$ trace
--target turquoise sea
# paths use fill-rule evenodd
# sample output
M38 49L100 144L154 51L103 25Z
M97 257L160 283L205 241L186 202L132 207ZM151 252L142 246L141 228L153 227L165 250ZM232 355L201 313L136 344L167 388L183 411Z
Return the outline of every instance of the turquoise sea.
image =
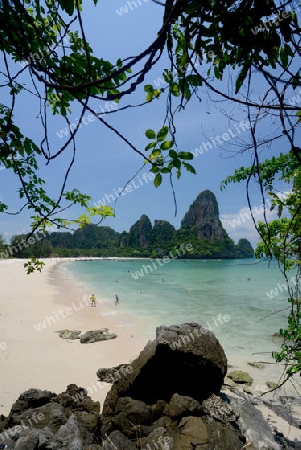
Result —
M272 335L286 325L287 310L276 312L288 307L287 296L283 277L276 262L260 261L254 259L236 260L173 260L166 263L148 260L119 260L105 260L77 261L60 264L60 270L88 294L94 293L97 299L104 299L102 314L123 315L122 326L132 326L136 318L144 319L143 338L154 339L156 326L188 322L199 322L211 329L218 338L230 360L259 361L271 361L270 352L276 349L277 345ZM115 294L119 295L120 305L115 307Z

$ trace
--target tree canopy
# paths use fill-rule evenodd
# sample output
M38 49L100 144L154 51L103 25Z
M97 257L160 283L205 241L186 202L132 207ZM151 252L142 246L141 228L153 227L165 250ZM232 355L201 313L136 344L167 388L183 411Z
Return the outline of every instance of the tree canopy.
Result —
M298 98L293 95L300 86L300 28L298 22L299 7L293 1L253 0L187 0L153 0L162 11L162 24L150 45L139 54L111 62L94 53L86 37L86 26L83 19L83 3L79 0L2 0L0 7L1 96L0 111L0 162L19 179L19 197L24 202L19 211L11 211L8 204L0 203L0 213L15 214L27 208L32 212L32 233L45 230L49 226L62 227L83 226L96 217L98 222L115 211L109 206L90 206L90 195L75 189L67 191L66 183L74 162L77 134L86 113L91 114L100 124L113 132L141 158L142 167L146 165L154 175L154 186L159 187L164 176L168 176L171 184L174 176L180 177L183 169L195 174L192 152L178 150L174 115L184 114L186 105L194 98L199 98L206 89L212 101L227 101L231 106L225 113L234 125L243 118L247 120L250 138L247 142L238 144L237 152L249 151L252 162L251 167L239 169L222 183L224 188L230 182L246 181L247 203L252 206L249 190L252 181L257 182L264 204L269 193L280 218L269 225L266 221L256 226L263 240L256 252L275 257L282 265L284 273L294 264L300 267L300 172L301 150L298 144L298 130L301 114ZM140 89L146 95L143 104L159 101L166 110L165 120L160 129L154 130L151 123L145 133L145 149L138 148L107 119L93 109L93 101L120 103L119 111L141 106L132 103L132 95ZM22 124L15 114L19 99L26 91L36 102L42 138L37 143L23 133ZM71 149L73 157L66 167L64 180L57 198L51 198L39 169L42 160L49 164ZM293 339L293 361L298 361L290 371L300 371L300 291L295 286L294 295L290 296L292 311L289 321L288 337ZM49 136L49 119L50 115L62 115L71 134L57 147L52 146ZM160 88L144 82L146 76L164 55L168 55L168 64L162 75L167 85ZM87 209L80 217L70 221L65 221L64 212L76 203ZM284 199L279 196L279 180L286 182L289 195ZM80 107L78 122L73 125L70 120L72 109ZM277 145L281 153L278 157L268 158L271 145ZM283 349L287 359L292 346ZM95 0L96 14L102 6Z

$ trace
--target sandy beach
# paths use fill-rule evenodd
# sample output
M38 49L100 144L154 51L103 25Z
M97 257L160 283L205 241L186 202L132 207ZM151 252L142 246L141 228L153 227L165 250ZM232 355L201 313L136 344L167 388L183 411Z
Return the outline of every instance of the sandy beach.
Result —
M113 298L111 303L106 300L97 297L97 307L91 307L89 298L92 293L79 288L79 284L66 277L60 269L60 262L71 261L78 258L44 259L45 265L41 273L36 272L28 276L23 266L25 260L16 260L0 261L0 280L2 288L0 299L0 349L1 381L0 414L8 415L12 405L22 392L30 388L46 389L56 393L63 392L69 384L76 384L87 389L89 395L102 406L107 393L112 385L98 381L96 373L99 368L113 367L117 365L130 362L137 357L147 342L144 332L145 320L129 317L122 311L122 305L116 307ZM115 339L89 344L81 344L79 340L61 339L56 332L63 329L84 331L108 328L110 332L119 336ZM300 438L300 431L277 417L271 416L271 410L262 410L264 417L292 440ZM259 371L252 385L264 385ZM241 361L230 370L244 368ZM236 361L233 354L230 362ZM248 372L254 373L249 365ZM269 369L272 376L273 369Z
M64 391L68 384L74 383L87 389L94 400L98 400L102 406L104 398L111 385L106 383L97 383L96 371L102 367L111 367L134 360L147 342L140 337L139 329L143 324L136 323L130 327L119 326L124 320L122 308L116 308L114 304L106 306L98 297L96 308L91 307L88 298L92 294L75 288L71 282L60 277L56 259L46 259L42 273L38 272L28 275L23 266L24 260L0 261L1 298L0 303L0 339L1 389L0 409L1 414L8 415L12 405L22 392L30 388L46 389L58 393ZM109 331L119 336L115 339L89 344L82 344L77 340L67 340L59 338L57 331L64 329L87 331L108 327Z

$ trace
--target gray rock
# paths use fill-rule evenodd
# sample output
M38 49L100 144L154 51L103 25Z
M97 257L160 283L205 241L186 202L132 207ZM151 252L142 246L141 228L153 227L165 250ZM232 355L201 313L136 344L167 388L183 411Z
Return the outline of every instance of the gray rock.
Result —
M131 364L121 364L117 366L110 368L100 368L97 372L96 374L100 381L106 382L108 383L112 383L116 381L123 376L127 375L127 374L132 372L132 368Z
M235 382L228 377L226 376L224 380L223 386L228 387L234 387L236 385Z
M141 448L144 449L152 449L169 450L173 449L173 439L170 435L169 437L167 430L163 427L157 427L146 437L148 438L142 438L141 441Z
M248 394L253 395L253 393L252 389L248 386L244 385L243 387L243 391Z
M116 425L122 432L128 436L135 436L140 425L151 425L151 421L152 415L151 406L144 403L144 402L127 397L122 397L118 400L115 411L115 414L112 418L112 423Z
M177 430L170 433L173 440L172 450L212 450L210 449L219 450L226 450L241 449L245 442L245 438L236 430L228 428L222 424L215 422L206 422L206 419L198 417L186 417L181 420Z
M38 433L34 433L34 434L25 437L21 437L17 442L15 446L15 450L34 450L38 448L39 444L39 437Z
M301 429L301 402L299 398L299 405L297 399L291 404L287 404L285 405L278 402L274 402L270 400L263 399L263 404L273 411L278 416L285 420L288 424L300 429ZM300 441L301 439L301 430L300 432Z
M251 398L247 394L241 393L238 394L228 393L227 396L230 401L230 405L235 411L239 413L239 418L237 422L241 431L246 438L248 442L251 442L256 450L280 450L281 448L269 424L265 421L261 412L250 402Z
M72 340L79 339L80 337L81 331L64 330L60 330L59 332L58 330L59 336L60 338L64 339L68 339Z
M212 418L225 423L230 422L228 423L234 422L238 419L239 415L238 413L234 411L231 407L218 396L213 393L210 397L202 402L202 408L206 415L208 415Z
M0 442L8 446L6 450L84 450L86 445L92 445L99 430L99 418L100 406L99 402L93 402L87 395L85 390L74 385L69 385L66 391L58 395L50 392L31 389L22 394L13 406L8 418L8 425L10 428L2 430Z
M252 362L248 362L247 364L255 368L262 369L266 366L265 365L261 363Z
M252 384L253 380L248 373L243 371L237 370L236 370L227 374L228 377L238 384L246 384L250 385Z
M84 334L80 336L80 342L83 343L94 343L100 341L106 340L113 339L117 338L117 335L108 333L108 329L105 328L103 329L91 331L88 331Z
M136 360L131 363L133 371L115 382L107 395L104 404L101 418L103 435L108 434L113 430L111 420L114 414L119 397L130 397L141 400L150 405L154 404L159 400L169 401L173 394L177 393L182 396L188 396L200 401L220 391L227 368L227 362L225 354L217 339L210 331L206 330L199 324L189 323L190 324L175 325L168 327L158 327L155 340L148 343Z
M103 443L103 450L137 450L137 447L119 431L115 430L109 435Z
M201 404L197 401L190 397L186 396L180 396L179 394L175 393L172 397L168 405L165 409L164 413L170 417L173 418L186 416L194 414L194 415L198 415L202 410Z
M266 383L269 388L272 389L276 389L277 387L277 383L276 383L272 381L267 381Z
M51 400L56 394L52 392L45 390L44 391L37 389L29 389L20 395L16 402L12 406L9 418L10 423L10 418L12 414L27 410L31 408L36 408L50 402Z

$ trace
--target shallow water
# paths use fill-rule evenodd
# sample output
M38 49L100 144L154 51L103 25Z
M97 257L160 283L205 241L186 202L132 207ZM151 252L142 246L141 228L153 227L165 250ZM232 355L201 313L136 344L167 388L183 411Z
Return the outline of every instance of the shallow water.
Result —
M255 352L270 352L276 348L272 335L286 325L287 311L275 312L287 308L287 292L283 284L283 278L276 263L260 262L253 260L175 260L167 262L152 260L113 260L79 261L67 263L59 267L80 286L105 301L103 314L114 314L120 310L133 317L148 318L143 337L155 338L155 326L187 322L200 322L215 333L227 353L245 359ZM115 307L115 294L119 295L120 305ZM273 294L271 299L267 294L276 289L278 295ZM123 326L132 326L127 321Z

